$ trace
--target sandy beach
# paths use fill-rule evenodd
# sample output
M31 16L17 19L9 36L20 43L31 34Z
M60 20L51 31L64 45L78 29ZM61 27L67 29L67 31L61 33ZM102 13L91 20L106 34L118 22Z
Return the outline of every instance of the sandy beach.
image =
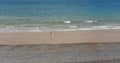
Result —
M92 43L107 42L120 42L120 38L119 40L120 34L120 30L86 30L82 31L61 31L45 32L14 32L4 33L0 33L0 45L22 45L29 44L27 45L32 44L61 44L76 43Z
M120 61L120 43L97 43L95 44L73 44L57 45L38 45L40 44L36 45L19 45L21 46L17 45L18 46L14 45L4 46L0 46L0 63L119 63Z
M120 30L92 30L87 31L83 30L85 31L69 31L49 32L18 32L0 33L0 62L3 63L17 63L15 62L22 63L59 63L119 63L120 61L120 38L119 40L120 34ZM73 43L75 44L70 44Z
M119 63L120 61L120 43L98 43L94 44L73 44L57 45L40 45L42 44L34 45L19 45L21 46L17 45L18 46L14 45L0 46L0 63Z

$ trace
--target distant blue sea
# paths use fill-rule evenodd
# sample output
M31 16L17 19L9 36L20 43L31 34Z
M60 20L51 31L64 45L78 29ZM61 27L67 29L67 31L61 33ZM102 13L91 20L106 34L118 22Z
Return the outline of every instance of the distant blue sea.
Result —
M0 31L47 31L52 30L50 31L63 30L93 30L110 29L120 29L120 1L118 0L0 0Z

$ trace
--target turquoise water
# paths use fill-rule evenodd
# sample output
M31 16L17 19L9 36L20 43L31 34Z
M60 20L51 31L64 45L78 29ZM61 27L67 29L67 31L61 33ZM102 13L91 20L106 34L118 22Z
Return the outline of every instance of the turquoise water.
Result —
M30 1L26 0L1 0L0 3L0 31L16 31L14 30L21 31L47 31L52 30L50 31L63 30L93 30L110 29L120 29L120 10L119 5L120 7L120 1L118 0L111 0L107 1L103 0L28 0ZM70 23L67 23L68 22Z

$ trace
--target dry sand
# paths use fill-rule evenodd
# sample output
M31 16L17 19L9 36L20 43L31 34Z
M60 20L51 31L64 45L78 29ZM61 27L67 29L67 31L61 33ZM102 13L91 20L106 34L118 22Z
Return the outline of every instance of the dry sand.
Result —
M85 31L85 30L83 31L55 31L57 32L53 31L52 33L50 32L16 32L2 33L1 31L0 36L0 45L17 45L32 44L60 44L75 43L92 43L107 42L120 42L120 30L89 30Z

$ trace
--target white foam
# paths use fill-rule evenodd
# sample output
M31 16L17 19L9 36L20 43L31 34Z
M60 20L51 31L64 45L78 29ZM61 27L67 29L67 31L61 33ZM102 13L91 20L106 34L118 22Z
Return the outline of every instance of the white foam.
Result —
M69 28L78 28L78 26L69 26Z
M99 21L97 20L87 20L83 22L90 23L95 23Z
M0 28L0 32L40 32L42 31L38 28L40 27L19 27L9 26L5 26L7 27Z
M84 28L80 28L77 26L70 26L67 28L51 28L43 27L45 28L35 27L18 27L12 26L0 27L0 32L37 32L50 31L71 31L84 30L111 30L109 29L115 30L120 29L120 26L114 25L115 26L111 25L105 25L101 26L96 26L90 27L86 28L88 27Z
M72 22L70 21L64 21L64 23L69 24Z
M94 26L96 27L92 27L92 29L98 29L96 30L103 29L120 29L120 26Z

